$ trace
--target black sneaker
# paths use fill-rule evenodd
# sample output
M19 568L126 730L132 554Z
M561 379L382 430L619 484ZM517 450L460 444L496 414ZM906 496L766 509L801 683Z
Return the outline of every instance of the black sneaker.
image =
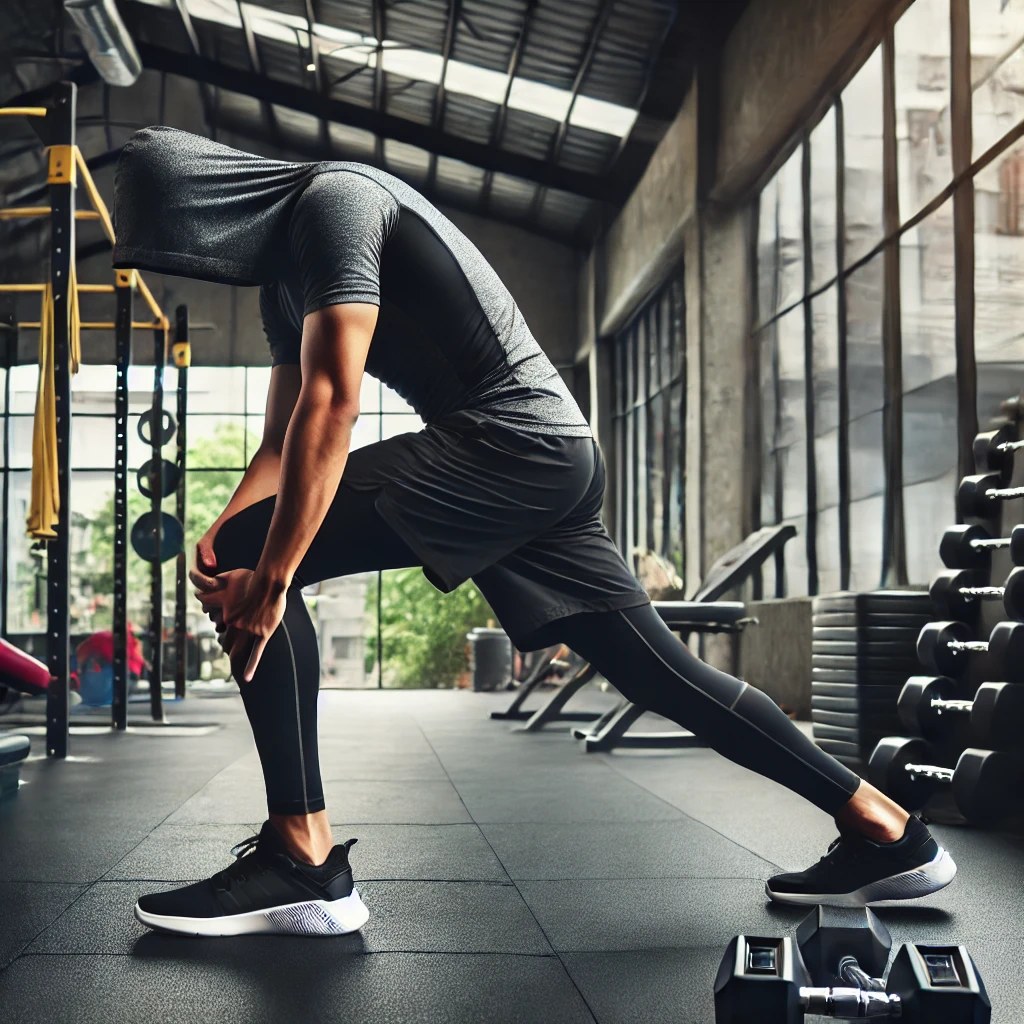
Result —
M770 878L766 884L766 895L773 900L794 904L820 904L838 906L890 905L925 896L948 885L956 873L956 866L949 853L939 846L919 818L911 815L902 839L889 843L874 842L855 833L841 833L818 863L802 872L782 874Z
M267 820L260 833L232 848L237 861L209 879L169 891L141 896L134 912L140 923L154 929L190 935L219 936L249 934L336 935L357 931L370 916L353 884L348 852L355 839L334 847L323 866L311 866L291 858L277 829Z

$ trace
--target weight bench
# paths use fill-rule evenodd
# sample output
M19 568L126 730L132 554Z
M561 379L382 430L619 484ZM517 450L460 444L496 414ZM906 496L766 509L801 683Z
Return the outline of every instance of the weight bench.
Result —
M543 681L550 670L558 659L558 653L563 645L554 645L554 653L547 657L540 658L527 678L520 684L510 705L506 710L491 712L490 717L496 720L529 721L536 715L537 711L523 709L523 705L533 692ZM559 721L590 722L599 718L600 714L596 712L571 712L557 715ZM570 680L563 684L563 688L569 685Z
M654 601L653 605L669 627L686 642L692 634L737 634L747 625L746 606L741 602L719 601L720 597L746 580L781 549L798 531L790 524L761 528L716 561L692 599L687 601ZM608 751L620 746L654 748L671 748L703 746L703 742L689 732L628 733L630 728L646 711L623 698L617 706L602 715L591 715L589 720L595 722L591 729L573 729L572 736L583 741L586 752ZM572 720L561 710L575 693L594 678L596 670L587 663L548 700L522 727L523 731L535 731L553 722Z
M0 734L0 800L17 792L19 787L21 763L27 758L30 750L30 741L27 736L11 734Z

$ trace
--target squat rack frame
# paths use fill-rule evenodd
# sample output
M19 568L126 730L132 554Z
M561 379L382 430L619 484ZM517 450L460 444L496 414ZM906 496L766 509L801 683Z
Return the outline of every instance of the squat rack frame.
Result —
M47 663L52 679L47 693L46 744L48 756L66 758L69 746L70 643L70 483L71 407L70 368L71 346L70 315L75 280L75 226L77 220L99 220L109 243L115 242L112 220L76 142L77 86L72 82L58 82L50 106L0 108L0 115L44 119L48 154L49 206L0 208L0 220L50 217L50 274L54 320L54 373L59 511L54 537L47 541L46 638ZM127 661L128 453L127 438L129 407L128 379L133 328L154 330L153 457L160 458L162 445L158 442L163 406L163 369L167 361L171 324L138 271L115 270L115 284L77 284L78 293L113 293L116 297L114 322L80 322L80 329L113 329L115 337L116 389L115 394L113 658L112 728L127 729ZM153 649L149 709L154 722L164 722L162 702L162 562L156 561L151 577L151 633ZM185 653L183 559L179 556L175 624L177 635L176 697L184 697ZM190 364L186 308L179 307L174 361L181 367ZM185 495L185 453L183 432L176 453L179 472L177 503L179 515L183 515ZM152 321L134 321L134 297L138 290L153 317ZM44 292L45 284L0 284L0 292ZM79 176L84 186L91 209L76 209L75 197ZM160 511L161 472L153 510ZM41 328L40 322L19 322L18 328ZM179 412L184 412L184 398L179 380Z

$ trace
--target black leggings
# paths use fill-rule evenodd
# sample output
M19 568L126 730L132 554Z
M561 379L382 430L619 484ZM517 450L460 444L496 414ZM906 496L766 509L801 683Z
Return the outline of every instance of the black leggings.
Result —
M559 639L592 665L631 702L672 720L697 734L720 754L791 789L831 815L837 813L861 783L858 776L813 744L763 692L696 659L649 604L621 611L584 613L562 619L555 628ZM320 676L317 638L299 589L326 579L372 570L420 566L420 560L375 511L376 493L355 491L343 485L295 576L282 625L270 640L252 682L239 684L263 767L270 813L301 814L324 810L317 741L317 698ZM218 571L256 567L275 505L273 496L244 510L222 525L215 542Z

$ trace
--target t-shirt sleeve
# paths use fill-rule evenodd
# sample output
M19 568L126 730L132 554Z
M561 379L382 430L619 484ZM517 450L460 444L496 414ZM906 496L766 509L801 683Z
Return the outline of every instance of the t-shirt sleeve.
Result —
M301 331L287 315L282 305L281 282L261 286L259 297L260 312L264 330L271 352L273 365L300 364Z
M337 171L316 175L296 203L291 222L291 247L303 294L304 316L330 305L352 302L380 304L380 267L383 248L397 221L399 209L397 201L385 188L366 176L353 171Z

